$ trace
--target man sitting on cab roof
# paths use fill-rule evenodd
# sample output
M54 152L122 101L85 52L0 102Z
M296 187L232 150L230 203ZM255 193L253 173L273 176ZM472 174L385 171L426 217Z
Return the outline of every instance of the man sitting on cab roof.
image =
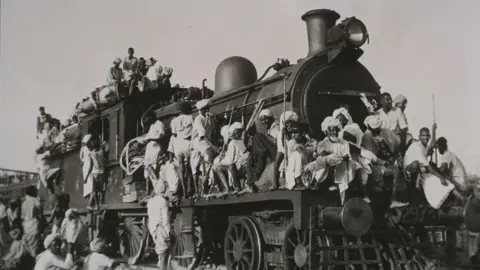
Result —
M124 58L123 65L123 75L129 89L129 94L131 94L135 83L135 72L137 68L138 63L138 59L134 56L134 50L133 48L129 48L127 57Z
M123 72L121 68L120 69L120 65L122 61L120 58L116 58L113 62L113 66L109 69L109 72L107 78L107 84L111 89L115 91L118 98L122 97L121 96L120 94L120 90L123 86L124 81Z

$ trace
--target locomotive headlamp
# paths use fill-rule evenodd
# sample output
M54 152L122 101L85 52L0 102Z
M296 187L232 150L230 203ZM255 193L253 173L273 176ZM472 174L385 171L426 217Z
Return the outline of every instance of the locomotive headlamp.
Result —
M368 33L365 24L361 21L355 18L356 17L352 17L344 20L339 24L329 29L328 33L328 37L329 43L335 43L340 41L344 41L348 44L354 47L359 47L363 45L367 41L368 37Z

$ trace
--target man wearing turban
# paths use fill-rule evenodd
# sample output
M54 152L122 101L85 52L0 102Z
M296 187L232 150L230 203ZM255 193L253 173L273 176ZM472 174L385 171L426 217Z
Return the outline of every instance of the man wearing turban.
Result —
M326 136L317 146L317 153L319 156L315 162L315 163L324 165L314 173L315 180L319 183L323 182L326 178L330 167L334 167L335 173L334 181L338 186L342 203L342 205L345 199L345 191L347 190L349 183L353 180L354 172L358 167L350 158L350 153L349 144L344 140L338 136L342 126L339 120L333 117L329 116L322 123L321 127Z
M209 125L207 116L210 99L204 99L197 102L196 106L199 112L193 123L192 132L192 149L190 159L190 164L192 172L194 179L194 184L196 191L196 195L202 195L198 193L202 190L198 187L201 172L204 176L209 170L208 167L212 164L214 157L213 149L212 144L207 136L207 130ZM204 183L200 183L200 185L204 186Z
M246 176L246 169L247 161L249 154L245 144L241 138L242 132L244 128L240 122L235 122L230 125L229 130L228 130L230 138L224 158L218 163L214 165L213 169L220 179L225 186L227 183L227 193L228 191L228 183L226 175L230 174L233 184L234 192L237 193L241 192L242 190L240 182L240 178ZM253 187L247 187L251 190Z
M56 234L50 234L45 238L44 243L45 251L38 255L34 270L57 269L63 269L67 270L72 268L74 265L72 253L71 246L68 246L68 252L64 260L61 256L61 237Z
M183 179L185 176L185 169L190 167L184 165L186 163L190 164L191 144L193 124L193 118L190 112L190 104L184 103L181 107L180 114L176 117L170 122L170 126L172 135L169 142L168 150L175 158L179 165L179 171L182 178L181 184L182 182L183 194L185 196L189 196L192 192L190 184L186 188L184 183L187 183L187 179Z
M105 250L107 246L106 241L100 238L94 238L90 244L90 249L91 253L85 258L82 270L105 269L115 269L117 263L112 259L105 255Z
M343 107L339 108L334 111L332 116L337 119L338 119L342 127L340 133L339 131L339 136L340 138L344 138L344 134L345 132L345 136L353 136L355 141L354 143L360 145L363 135L363 133L358 124L354 123L352 118L347 109Z
M124 86L124 78L122 68L121 70L120 65L122 61L120 58L115 58L113 62L113 66L109 69L109 72L107 78L107 84L111 90L113 90L116 94L118 99L119 97L120 99L120 89L125 87Z
M280 125L274 121L273 113L269 109L265 109L260 112L259 117L260 122L264 125L267 130L267 134L272 138L275 143L280 133Z
M298 123L299 119L298 115L292 111L285 111L280 117L280 132L278 133L277 144L277 154L275 159L274 170L274 175L273 184L269 190L276 190L279 188L285 188L280 186L279 182L281 171L284 171L285 167L286 166L282 166L284 159L288 160L288 152L285 148L286 146L286 142L291 139L291 131L294 126Z
M166 189L165 185L163 181L158 181L154 187L154 196L148 200L147 204L148 224L148 228L155 244L155 251L158 256L158 261L157 266L161 269L166 270L168 261L168 251L170 247L170 240L171 228L168 203L164 196Z

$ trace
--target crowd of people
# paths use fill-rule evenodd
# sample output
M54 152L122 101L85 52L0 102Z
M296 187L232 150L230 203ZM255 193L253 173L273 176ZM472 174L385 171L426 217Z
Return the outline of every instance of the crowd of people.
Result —
M430 128L421 128L416 139L409 133L408 122L405 113L407 98L401 94L393 100L389 93L383 93L372 103L364 96L360 97L370 113L364 121L366 128L365 133L353 120L347 107L340 107L322 121L321 128L326 136L322 141L316 141L307 134L308 126L300 122L297 113L285 110L277 123L270 109L262 109L257 118L265 127L266 133L257 132L255 125L247 126L239 122L228 123L229 119L214 118L208 113L209 100L199 100L196 104L199 113L194 120L187 106L170 123L171 135L166 148L162 142L168 136L166 128L153 112L146 115L147 134L137 140L147 145L144 160L145 177L154 187L153 197L148 199L149 230L156 243L160 267L165 267L169 240L168 205L177 202L183 198L218 197L284 189L290 190L323 189L339 193L339 202L344 203L350 191L371 203L375 194L391 192L390 207L400 207L409 204L408 200L402 199L401 193L411 194L410 191L422 190L423 197L435 209L448 206L446 201L459 203L472 193L474 187L467 180L467 173L460 159L449 149L446 137L436 138L436 123ZM273 177L267 190L261 187L262 178L272 176L272 174L263 175L269 160L273 161ZM220 123L220 136L212 136L212 130ZM435 164L432 157L437 149L439 154Z

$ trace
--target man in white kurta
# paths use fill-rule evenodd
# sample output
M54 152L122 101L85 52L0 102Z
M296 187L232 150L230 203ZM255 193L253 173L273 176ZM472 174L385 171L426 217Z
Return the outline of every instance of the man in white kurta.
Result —
M382 122L381 128L391 130L396 134L399 139L400 143L401 152L405 151L406 139L408 128L408 124L402 110L396 107L392 107L392 96L386 92L381 94L381 108L374 113L379 116Z
M419 136L419 140L412 143L407 150L405 154L404 161L405 171L408 177L417 182L417 186L422 182L423 188L426 197L431 206L436 209L440 208L443 203L454 189L454 186L450 183L439 173L431 167L427 159L428 153L428 143L431 137L428 128L421 128Z
M188 104L184 104L181 109L180 114L172 120L170 124L172 136L171 136L168 148L168 152L172 153L179 164L179 167L181 174L182 183L184 183L184 187L186 182L184 169L190 166L185 166L185 162L189 162L191 147L191 143L193 124L193 117L189 113L190 108ZM188 196L191 192L190 185L183 190L184 196Z
M462 162L456 154L448 149L447 141L444 137L440 137L437 141L437 146L439 151L438 162L438 166L443 175L450 179L457 188L458 189L463 191L467 191L469 183L468 184L467 174L466 170Z
M154 192L155 196L149 199L147 203L148 224L148 228L155 244L155 251L158 256L158 261L157 265L159 269L166 270L168 261L168 251L170 247L170 239L171 227L169 214L168 203L164 196L165 190L165 185L162 181L158 181L154 187Z
M332 115L334 118L338 119L342 127L339 133L339 137L342 138L344 137L343 134L345 130L348 130L348 133L355 137L356 141L356 144L360 145L361 141L362 141L363 133L361 129L358 125L359 124L354 123L352 118L350 114L346 108L342 107L340 108L335 110Z
M149 130L145 137L143 139L143 143L147 144L145 152L144 161L144 177L152 182L152 185L154 185L158 178L157 173L157 168L158 164L159 156L162 150L159 141L165 134L165 129L162 121L156 120L156 116L154 112L150 111L146 117L146 123L150 125Z
M353 180L355 174L354 173L358 167L358 165L350 159L350 150L348 142L338 137L339 132L342 127L338 119L331 117L327 117L322 123L322 130L328 136L318 144L317 151L320 159L328 157L329 160L338 162L330 164L330 167L323 168L314 173L315 179L320 183L324 181L327 177L329 168L335 169L335 176L334 183L337 184L339 189L341 202L343 204L345 197L345 193L348 188L349 183Z
M302 180L302 175L304 171L304 167L307 165L308 161L306 150L304 144L306 142L306 138L304 136L304 132L299 130L299 128L295 127L290 130L291 135L292 133L292 138L286 141L286 146L277 150L284 153L285 147L288 152L288 160L286 161L285 176L285 187L290 190L302 190L308 187L308 183L304 183Z
M243 129L243 125L239 122L234 122L229 128L230 141L229 141L226 152L224 157L219 163L215 164L213 170L219 177L224 184L230 182L226 180L227 175L230 174L232 179L234 189L236 194L242 190L240 182L240 178L246 175L246 169L245 167L248 156L246 145L244 143L241 139L241 133Z
M45 251L38 255L35 266L34 270L48 270L52 269L59 270L61 269L66 270L72 269L74 266L73 258L71 250L69 249L65 259L61 258L61 239L59 235L51 234L46 237L44 241Z
M213 154L212 145L206 136L207 128L207 119L206 115L208 111L209 99L204 99L197 102L196 106L199 112L193 123L192 132L192 150L190 158L190 162L192 173L194 177L194 182L196 190L196 194L199 195L200 189L198 185L203 185L203 183L199 183L199 177L201 173L205 174L208 170L207 166L213 163Z
M267 130L267 135L276 143L277 140L280 133L280 127L279 123L275 122L273 115L273 114L270 109L265 109L260 112L259 117L260 122L264 125Z

